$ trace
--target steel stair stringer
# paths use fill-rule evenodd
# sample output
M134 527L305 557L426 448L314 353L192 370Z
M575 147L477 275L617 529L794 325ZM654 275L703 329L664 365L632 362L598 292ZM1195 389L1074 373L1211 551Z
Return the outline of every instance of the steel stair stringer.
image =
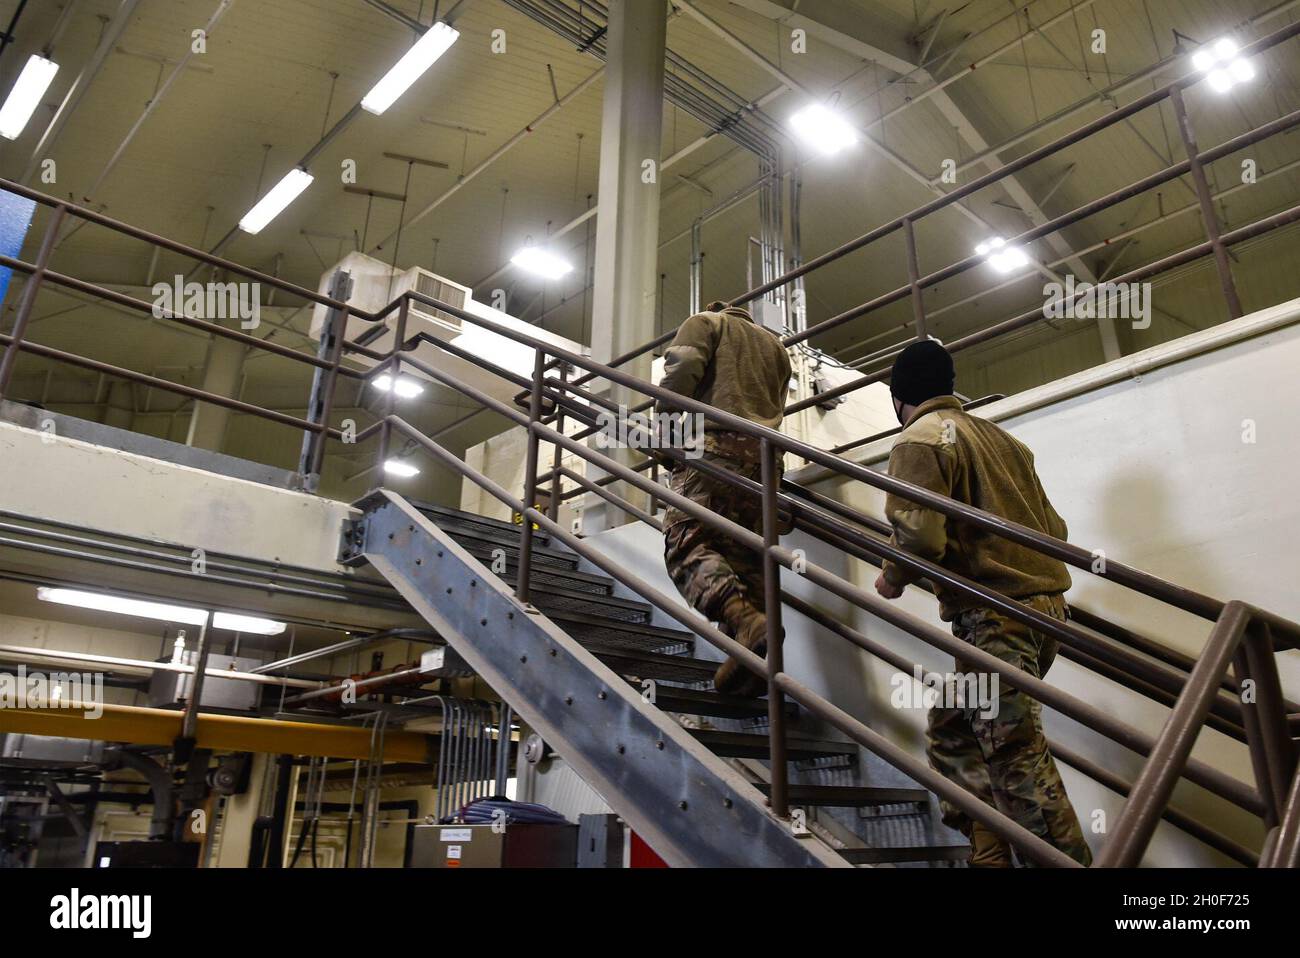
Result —
M519 601L512 592L445 532L399 496L381 489L356 504L365 516L352 524L345 538L345 553L366 559L517 713L549 743L670 865L713 867L852 867L816 836L794 836L789 824L771 815L762 795L725 761L710 752L669 716L643 701L639 692L536 609Z

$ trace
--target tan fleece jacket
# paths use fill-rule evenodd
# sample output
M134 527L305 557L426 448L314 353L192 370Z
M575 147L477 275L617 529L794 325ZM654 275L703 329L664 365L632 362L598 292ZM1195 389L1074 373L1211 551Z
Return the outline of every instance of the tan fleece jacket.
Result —
M707 311L693 315L684 322L666 351L662 387L716 407L746 420L776 429L781 423L791 375L791 363L787 352L777 336L754 322L747 311L738 307L730 307L718 312ZM674 411L661 400L655 407L661 411ZM706 419L705 429L724 428Z
M1067 525L1052 506L1035 471L1032 453L1026 446L992 422L965 413L955 396L933 398L919 406L895 442L889 461L888 474L1063 540L1068 535ZM905 550L1012 598L1021 598L1036 594L1065 592L1072 583L1064 563L965 522L957 521L890 494L884 510L893 527L892 541ZM943 620L980 604L937 585ZM920 577L887 560L882 567L886 580L899 588Z

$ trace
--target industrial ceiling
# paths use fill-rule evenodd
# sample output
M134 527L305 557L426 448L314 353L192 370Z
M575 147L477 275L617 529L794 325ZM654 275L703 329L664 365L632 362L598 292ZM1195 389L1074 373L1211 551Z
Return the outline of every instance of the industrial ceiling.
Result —
M0 173L157 233L208 249L315 289L326 267L356 247L403 267L421 265L476 289L480 299L504 288L510 312L581 342L590 342L587 283L596 226L592 217L553 241L579 266L565 281L544 285L508 267L513 250L561 231L597 201L602 77L569 95L598 70L603 5L560 0L28 0L0 63L0 89L8 90L28 56L49 46L62 69L22 137L0 144ZM1186 73L1191 50L1226 33L1247 41L1294 21L1300 3L1271 0L734 0L692 0L668 7L669 77L734 107L735 130L680 95L664 106L664 157L705 139L662 173L660 327L671 328L687 314L690 223L756 181L759 163L739 130L759 131L779 146L788 175L801 183L803 254L813 257L951 189L938 179L946 159L968 180ZM917 226L923 272L960 259L991 234L1012 235L1179 161L1182 147L1168 106L1141 114ZM1184 178L1090 218L1033 247L1034 258L1078 275L1115 275L1203 239L1190 181ZM204 364L206 337L160 327L54 289L42 291L31 336L38 341L194 385ZM361 112L311 159L316 181L296 203L257 236L234 229L253 201L324 138L432 20L448 16L462 36L449 52L382 117ZM967 393L1014 392L1103 360L1095 326L1047 325L961 358ZM1203 149L1297 108L1300 60L1286 43L1260 56L1256 80L1221 96L1199 85L1187 93L1188 110ZM53 407L92 419L105 403L127 404L136 429L183 440L187 404L143 389L115 391L92 374L26 357L19 370L23 390ZM1300 147L1284 134L1211 166L1219 216L1229 228L1293 205L1300 186ZM56 270L124 289L191 270L193 263L91 225L69 233L53 254ZM926 292L934 334L948 339L1041 303L1041 277L1031 273L995 292L1001 278L978 269ZM809 277L809 323L814 323L907 282L898 235ZM1209 259L1157 280L1156 317L1150 330L1120 332L1125 353L1226 320ZM748 239L759 227L753 195L705 220L703 299L730 298L745 289ZM1246 311L1300 295L1293 235L1286 228L1233 250ZM817 157L784 134L788 117L810 96L831 97L865 137L851 154ZM911 313L903 302L819 338L813 343L847 362L899 340ZM302 410L308 375L287 361L262 355L246 364L242 398L282 410ZM241 417L228 437L227 452L291 467L299 439L285 428ZM262 334L307 350L309 313L282 298ZM471 409L436 391L419 414L426 429L455 422ZM52 145L41 136L78 77L85 92L60 114ZM447 441L473 444L492 428L479 416ZM375 196L346 190L339 172L354 160L358 186ZM1239 190L1243 157L1257 161L1258 181ZM329 467L337 483L360 472L341 456ZM21 0L0 0L0 27L10 22ZM193 31L207 27L205 50L192 54ZM43 222L39 217L23 256L32 259ZM55 160L56 180L42 182L43 159Z

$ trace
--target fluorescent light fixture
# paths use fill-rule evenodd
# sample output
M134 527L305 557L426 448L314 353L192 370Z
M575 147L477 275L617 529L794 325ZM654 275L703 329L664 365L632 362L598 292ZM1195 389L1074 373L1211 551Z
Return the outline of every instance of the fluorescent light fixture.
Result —
M459 36L459 32L442 22L436 22L425 33L370 91L363 99L361 104L364 109L372 114L381 115L450 48Z
M510 261L525 271L548 280L558 280L573 270L573 266L568 261L544 248L529 245L516 252Z
M975 247L975 254L986 257L987 262L994 267L997 272L1005 274L1028 265L1030 260L1026 253L1019 247L1008 245L1003 238L995 236L989 240L982 242Z
M286 627L285 623L247 615L222 612L215 612L213 622L214 628L230 631L263 635L277 635L283 633Z
M205 609L154 602L107 594L55 587L42 587L37 588L38 599L82 608L192 625L203 625L206 621L208 613ZM222 630L269 635L281 634L286 628L285 623L257 617L216 611L213 615L213 627Z
M413 398L419 395L424 391L422 386L414 380L406 377L397 377L395 388L391 374L382 374L373 380L373 386L383 392L395 391L397 396L403 398Z
M399 459L387 459L384 464L384 471L389 474L403 478L409 478L420 474L420 470L414 466L406 462Z
M831 156L858 143L858 136L853 127L839 115L822 104L812 104L793 114L789 120L790 125L803 141L824 155Z
M239 225L242 230L251 234L257 234L289 205L313 182L314 176L299 167L289 171L276 186L267 193L240 221Z
M1252 62L1247 58L1238 56L1239 47L1232 39L1224 37L1202 46L1192 54L1192 64L1195 69L1206 75L1206 79L1211 89L1218 93L1226 93L1238 84L1248 82L1254 78L1256 72Z
M0 110L0 136L10 140L16 139L22 132L46 92L59 68L55 62L34 54L28 60Z

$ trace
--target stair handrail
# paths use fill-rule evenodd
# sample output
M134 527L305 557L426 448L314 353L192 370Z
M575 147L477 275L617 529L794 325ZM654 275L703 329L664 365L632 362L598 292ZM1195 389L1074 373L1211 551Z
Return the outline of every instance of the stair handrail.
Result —
M535 523L591 560L593 553L533 505L538 479L537 444L542 438L575 454L762 553L769 578L781 564L791 568L799 560L780 546L774 529L780 503L774 456L783 450L817 462L848 478L855 478L971 523L1091 571L1091 553L902 481L875 472L767 429L482 317L477 316L411 290L403 298L449 313L534 349L535 360L530 406L527 414L404 352L401 319L391 361L371 371L397 372L405 364L529 429L529 448L524 499L515 501L522 518L519 596L527 599L527 562ZM558 405L576 396L592 407L608 408L612 402L560 379L544 376L555 360L595 374L671 407L704 415L726 428L757 438L770 462L763 483L765 534L760 537L655 484L643 476L541 422L543 403L548 397ZM1140 776L1125 806L1134 810L1118 860L1128 864L1134 847L1146 845L1130 836L1147 834L1162 811L1164 801L1152 802L1183 773L1216 792L1276 820L1280 817L1276 794L1260 795L1184 754L1182 744L1190 724L1201 727L1216 695L1202 692L1207 666L1199 662L1175 703L1172 722L1156 740L1120 723L997 659L981 663L1048 704L1110 734L1118 740L1161 757L1172 756L1169 768L1157 774ZM1224 603L1129 567L1107 561L1106 578L1216 622L1214 661L1233 655L1252 625L1273 626L1294 645L1300 626L1238 602ZM786 693L863 744L895 759L893 747L785 674L780 658L780 636L770 635L766 662L720 634L691 626L695 632L769 681L770 706L776 712ZM817 584L940 648L956 639L929 634L881 600L817 567L804 565L803 574ZM382 434L396 429L454 468L496 496L495 485L389 410L377 426ZM770 725L773 750L772 809L778 815L786 813L783 753L784 737L779 718ZM489 361L429 336L428 341L517 383L521 377ZM1047 854L1006 823L990 818L990 826L1035 858ZM1289 778L1287 755L1264 755L1259 765L1269 766L1273 779ZM769 628L780 628L780 586L770 591ZM1253 755L1263 748L1258 722L1247 729ZM1255 628L1272 655L1274 637ZM1224 671L1211 675L1215 691L1223 680ZM955 648L970 660L971 648ZM1043 859L1064 865L1056 856ZM1245 609L1244 626L1236 627ZM1239 666L1239 678L1249 671Z

